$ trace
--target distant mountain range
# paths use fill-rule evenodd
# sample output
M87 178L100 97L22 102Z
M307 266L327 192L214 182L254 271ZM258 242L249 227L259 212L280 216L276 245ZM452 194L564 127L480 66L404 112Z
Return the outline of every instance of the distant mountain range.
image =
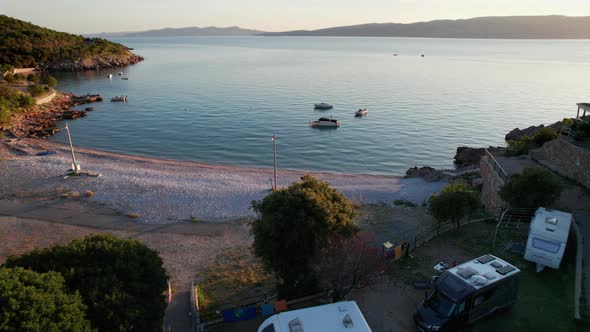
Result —
M469 19L451 20L439 20L406 24L392 23L376 23L336 27L314 30L301 30L281 32L269 32L260 34L266 36L351 36L374 37L419 37L442 38L486 38L509 39L590 39L590 16L580 17L556 16L509 16L507 17L482 17Z
M264 33L263 31L248 29L244 29L234 26L232 27L195 27L173 28L168 28L153 30L129 32L118 32L106 33L90 34L86 36L105 38L120 37L164 37L187 36L249 36L258 35Z

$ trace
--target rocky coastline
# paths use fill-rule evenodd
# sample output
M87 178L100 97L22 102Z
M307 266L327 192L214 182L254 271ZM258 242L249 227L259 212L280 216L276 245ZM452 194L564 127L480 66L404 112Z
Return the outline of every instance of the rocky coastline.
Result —
M122 67L132 65L144 60L144 58L129 51L127 51L121 55L100 55L92 58L76 59L70 59L52 63L50 63L41 68L44 71L68 71L72 72L81 71L86 71Z
M86 95L80 96L70 93L60 93L49 103L42 105L36 106L26 112L19 113L12 115L11 124L4 127L0 127L0 130L6 131L15 138L24 138L28 137L37 138L46 138L54 134L60 130L57 126L57 121L65 119L74 119L85 116L89 112L93 111L93 107L87 107L83 110L76 110L71 108L81 105L95 102L99 102L103 100L100 95Z

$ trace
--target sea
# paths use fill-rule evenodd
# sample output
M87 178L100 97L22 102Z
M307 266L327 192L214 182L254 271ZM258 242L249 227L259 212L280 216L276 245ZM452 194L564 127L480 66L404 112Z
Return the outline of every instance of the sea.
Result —
M457 146L485 147L505 145L504 137L512 128L551 123L576 115L576 102L589 102L590 40L509 40L331 37L161 37L115 39L146 59L140 63L126 68L75 73L55 73L59 90L82 94L101 94L106 100L89 106L95 109L86 117L69 122L74 145L135 155L227 165L273 167L273 150L276 146L278 169L285 169L365 174L403 175L408 167L429 165L438 168L451 168ZM333 117L341 122L341 127L334 129L311 128L309 122L322 117ZM330 110L314 110L314 103L328 102L335 107ZM110 102L110 96L128 95L128 102ZM60 132L49 140L66 143L65 132ZM360 108L369 110L367 115L358 119L353 113Z

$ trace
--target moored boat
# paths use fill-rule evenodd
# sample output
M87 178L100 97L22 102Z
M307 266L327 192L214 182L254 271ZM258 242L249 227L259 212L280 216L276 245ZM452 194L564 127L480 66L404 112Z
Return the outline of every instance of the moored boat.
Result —
M107 77L110 79L112 79L113 74L112 76L112 74L108 74Z
M317 109L327 110L328 109L332 109L333 107L332 105L325 103L316 103L315 105L314 103L314 108Z
M332 118L328 118L322 117L317 120L313 121L310 122L310 126L313 127L328 127L335 128L340 127L341 123L337 120Z
M355 116L360 117L368 114L368 110L366 109L359 109L359 110L355 112Z
M126 102L127 100L127 96L114 96L116 97L112 97L111 100L113 102Z

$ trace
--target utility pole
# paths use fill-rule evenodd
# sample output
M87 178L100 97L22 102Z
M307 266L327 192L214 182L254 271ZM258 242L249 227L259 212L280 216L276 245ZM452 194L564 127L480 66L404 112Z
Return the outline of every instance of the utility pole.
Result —
M271 189L276 190L277 188L277 155L276 142L277 138L276 135L273 134L272 139L273 143L274 165L274 181L273 188Z
M72 172L77 175L78 174L80 173L80 165L76 163L73 146L69 129L67 122L65 126L65 127L67 134L70 147L71 154L72 158Z

